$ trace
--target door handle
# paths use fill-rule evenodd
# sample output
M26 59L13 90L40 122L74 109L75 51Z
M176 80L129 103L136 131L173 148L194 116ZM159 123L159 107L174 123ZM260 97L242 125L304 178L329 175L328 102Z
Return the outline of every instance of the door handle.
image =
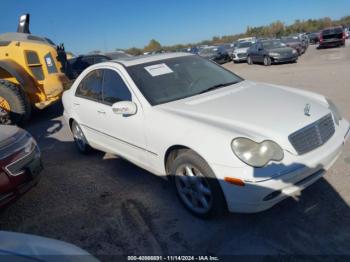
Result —
M96 111L100 114L106 114L106 112L102 110L98 110Z
M74 107L75 106L79 106L80 104L76 102L73 102Z

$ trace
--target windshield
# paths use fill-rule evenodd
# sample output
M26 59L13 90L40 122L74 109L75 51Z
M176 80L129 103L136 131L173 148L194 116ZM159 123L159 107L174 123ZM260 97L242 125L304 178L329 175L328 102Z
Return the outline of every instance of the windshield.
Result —
M240 48L248 48L252 46L252 42L240 42L237 47Z
M266 49L271 49L285 47L286 45L279 40L270 40L268 41L263 41L262 44L265 50Z
M130 75L142 93L152 106L189 97L215 89L242 81L243 79L212 62L197 56L189 56L167 59L145 64L136 65L127 68Z

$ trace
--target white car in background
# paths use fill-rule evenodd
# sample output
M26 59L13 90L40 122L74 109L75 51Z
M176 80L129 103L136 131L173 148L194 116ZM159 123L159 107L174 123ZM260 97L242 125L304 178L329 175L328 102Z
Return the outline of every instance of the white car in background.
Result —
M255 43L251 41L239 41L241 42L237 42L236 46L233 52L232 57L233 62L239 62L246 61L247 59L247 52L250 47Z
M233 73L212 62L195 55L180 53L173 53L134 58L100 63L87 68L63 96L64 116L72 131L77 147L81 152L86 153L90 147L118 155L157 175L167 177L172 181L183 204L188 209L197 216L206 217L220 214L227 209L233 212L255 212L267 209L289 196L294 195L320 178L338 157L349 134L349 123L341 116L333 103L320 95L287 87L246 81Z

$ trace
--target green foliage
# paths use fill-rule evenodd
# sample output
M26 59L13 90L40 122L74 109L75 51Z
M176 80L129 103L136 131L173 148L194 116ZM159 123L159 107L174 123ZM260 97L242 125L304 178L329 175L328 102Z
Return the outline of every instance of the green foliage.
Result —
M154 39L152 39L147 46L145 46L143 50L145 51L143 52L152 52L161 50L162 48L161 44L156 40Z
M135 47L131 47L133 48L130 48L126 50L125 51L129 54L134 56L138 56L143 54L143 50Z
M286 25L280 21L276 21L270 24L265 26L261 26L253 27L248 26L245 33L242 33L233 35L215 36L208 40L204 40L200 42L196 43L182 44L178 44L170 46L162 46L157 40L153 39L149 42L149 44L142 49L134 47L125 51L133 55L139 55L145 52L164 51L177 51L194 46L203 45L217 45L225 43L231 43L242 37L248 37L252 36L261 37L269 37L278 38L282 36L303 32L314 32L330 26L341 25L346 26L350 26L350 16L345 16L338 20L333 20L328 17L317 19L300 20L296 20L292 25Z

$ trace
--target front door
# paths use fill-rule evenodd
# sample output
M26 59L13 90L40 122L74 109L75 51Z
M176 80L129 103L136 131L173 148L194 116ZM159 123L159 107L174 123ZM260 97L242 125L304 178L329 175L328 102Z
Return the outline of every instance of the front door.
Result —
M116 69L103 69L102 94L102 103L99 104L98 111L100 115L99 122L99 129L103 134L103 138L102 142L104 147L110 151L134 162L143 165L147 160L149 152L146 149L146 141L144 129L144 117L142 108L138 101L126 84ZM113 104L122 101L133 101L137 106L137 113L134 115L127 116L114 113L111 108Z

